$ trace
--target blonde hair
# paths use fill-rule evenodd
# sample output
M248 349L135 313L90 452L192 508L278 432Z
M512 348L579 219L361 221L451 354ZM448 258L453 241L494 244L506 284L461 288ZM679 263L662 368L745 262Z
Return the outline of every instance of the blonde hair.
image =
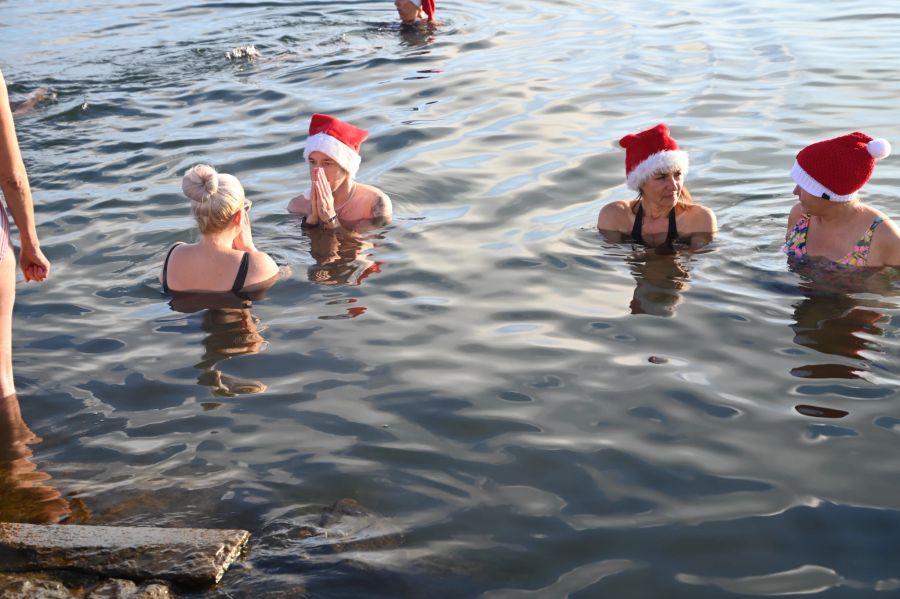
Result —
M215 233L226 229L230 220L239 210L243 209L245 196L244 190L237 178L231 175L217 172L212 166L199 164L192 167L185 172L182 182L182 191L191 201L191 209L201 234Z

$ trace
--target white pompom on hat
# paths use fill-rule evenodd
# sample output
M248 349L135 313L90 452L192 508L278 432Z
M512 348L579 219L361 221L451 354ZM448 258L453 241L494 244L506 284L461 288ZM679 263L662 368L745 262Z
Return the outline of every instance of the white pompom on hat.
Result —
M320 114L314 114L311 120L309 128L309 136L304 152L304 159L308 159L310 154L317 151L327 155L335 161L354 178L359 169L361 162L359 151L361 145L368 136L368 132L328 115Z
M874 139L862 132L853 132L845 135L811 144L799 152L790 173L793 180L805 191L814 196L837 202L846 202L854 199L857 193L871 177L876 161L888 157L891 152L891 145L886 139Z
M626 149L626 181L629 188L639 192L644 182L657 172L679 170L686 176L688 170L689 162L687 153L678 149L678 144L670 135L668 127L664 124L659 124L654 127L635 134L626 135L619 140L619 145Z

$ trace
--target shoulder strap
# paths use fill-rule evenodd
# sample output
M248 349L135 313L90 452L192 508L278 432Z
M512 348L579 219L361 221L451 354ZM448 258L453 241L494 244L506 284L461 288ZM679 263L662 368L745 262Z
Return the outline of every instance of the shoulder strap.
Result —
M678 238L678 234L676 222L676 209L674 206L670 211L668 217L668 229L666 241L667 246L671 246Z
M170 291L167 284L167 271L168 263L172 253L175 248L182 244L182 242L177 242L171 247L167 253L164 263L162 274L162 285L164 293L169 293Z
M868 234L871 239L871 235L873 235L875 230L884 220L881 216L876 216L871 225Z
M236 294L239 293L244 286L245 281L249 268L250 252L244 252L233 286L231 291Z
M635 217L634 224L632 229L631 236L637 243L643 244L644 240L642 234L642 230L644 211L643 213L642 203L639 202L637 211Z
M876 216L864 235L856 245L859 246L866 246L866 254L868 254L868 246L870 246L876 228L882 223L884 219L880 216Z

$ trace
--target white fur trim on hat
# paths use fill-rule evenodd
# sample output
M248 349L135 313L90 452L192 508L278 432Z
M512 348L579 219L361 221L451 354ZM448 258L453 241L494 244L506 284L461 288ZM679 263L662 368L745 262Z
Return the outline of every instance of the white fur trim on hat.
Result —
M304 152L304 159L308 159L311 153L316 151L321 152L333 159L354 178L359 169L361 162L361 158L359 154L350 147L339 140L325 133L318 133L308 138Z
M422 0L407 0L414 5L419 8L421 8Z
M840 195L836 194L824 186L807 173L796 160L790 172L791 177L803 190L813 196L822 198L836 202L845 202L853 200L857 195L857 191L847 195Z
M629 188L639 191L642 184L649 178L657 172L669 171L680 169L683 175L687 175L689 164L688 154L681 150L666 150L650 155L645 159L627 175L626 181Z

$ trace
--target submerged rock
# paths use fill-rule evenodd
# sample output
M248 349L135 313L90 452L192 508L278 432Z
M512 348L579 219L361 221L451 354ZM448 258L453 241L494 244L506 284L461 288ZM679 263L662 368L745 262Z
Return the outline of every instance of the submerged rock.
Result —
M261 53L252 45L241 46L230 50L226 53L226 58L231 61L242 60L253 60L261 57Z
M96 577L62 573L29 572L0 574L0 599L174 599L174 596L166 584L155 582L139 585L130 580L114 579L104 580L98 583Z
M317 555L323 556L346 552L363 552L394 548L400 546L404 539L402 532L387 519L368 511L353 499L342 499L316 513L308 513L272 522L262 534L259 545L253 550L255 555L266 554L273 551L279 554L287 553L305 560Z
M383 549L397 546L404 540L401 532L388 524L384 518L368 511L353 499L342 499L323 509L313 523L298 526L297 536L303 540L304 547L309 550L318 549L334 553L351 550L359 551Z
M86 595L86 599L170 599L174 598L166 585L159 583L150 583L139 586L131 580L110 579L96 586Z
M49 574L28 572L30 573L0 574L0 599L18 599L34 597L44 599L68 599L76 597L63 583Z

